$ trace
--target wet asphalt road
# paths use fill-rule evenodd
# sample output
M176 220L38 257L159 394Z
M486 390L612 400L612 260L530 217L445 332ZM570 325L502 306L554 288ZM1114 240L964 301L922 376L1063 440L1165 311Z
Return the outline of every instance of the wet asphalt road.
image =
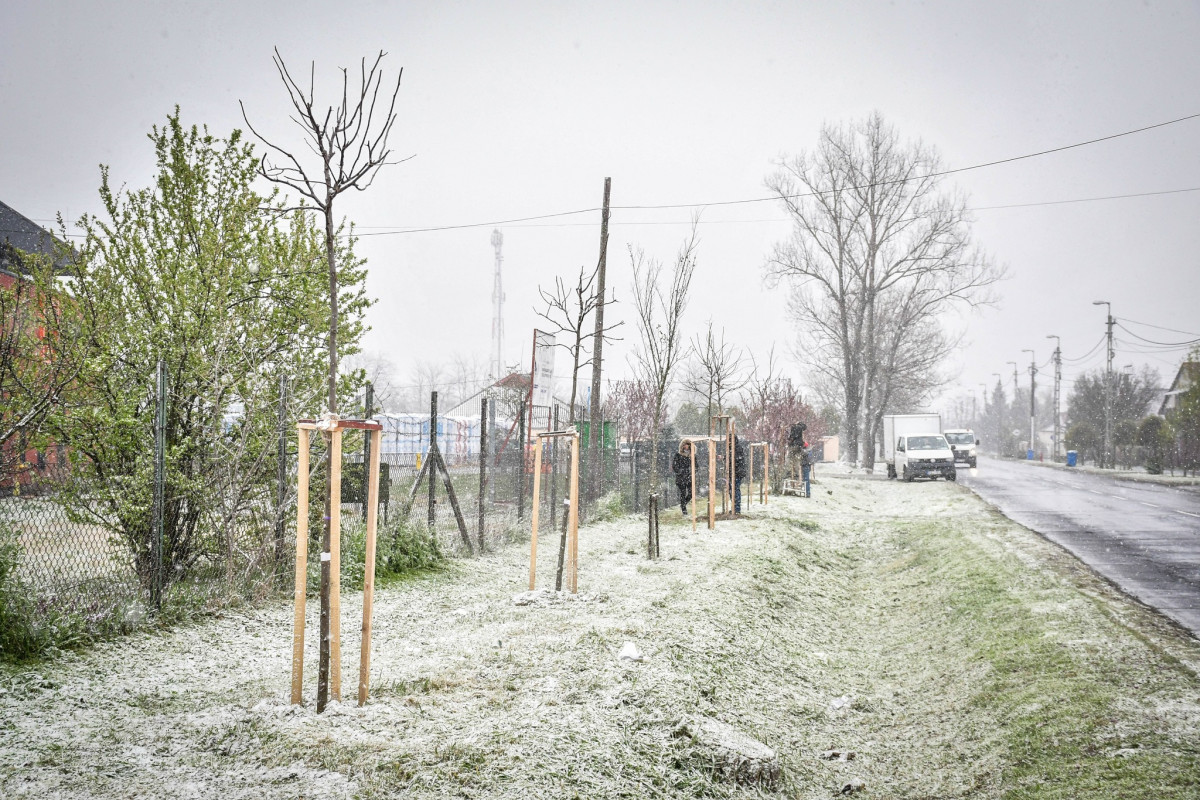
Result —
M959 481L999 508L1006 516L1063 546L1122 590L1169 616L1200 638L1200 487L1176 487L1122 480L1107 476L1038 466L1020 462L980 458L977 470L959 469Z

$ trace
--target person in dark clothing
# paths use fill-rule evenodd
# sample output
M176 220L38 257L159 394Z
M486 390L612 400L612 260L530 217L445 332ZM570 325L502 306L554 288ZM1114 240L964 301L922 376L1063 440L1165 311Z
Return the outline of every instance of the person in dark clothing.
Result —
M692 499L691 451L693 445L686 441L681 443L678 450L672 457L672 468L680 500L681 512L687 516L687 505Z
M734 436L734 513L740 513L741 507L741 484L745 481L748 467L748 447L745 441L739 436Z
M787 442L787 458L789 477L794 478L801 477L802 455L807 447L805 440L806 425L802 422L791 425Z

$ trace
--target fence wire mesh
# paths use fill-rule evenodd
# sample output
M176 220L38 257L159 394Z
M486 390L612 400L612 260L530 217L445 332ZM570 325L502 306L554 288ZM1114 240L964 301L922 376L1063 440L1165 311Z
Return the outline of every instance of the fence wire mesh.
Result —
M81 457L57 447L51 467L7 488L0 502L0 580L8 615L23 614L34 628L71 627L81 638L124 630L157 616L198 612L280 596L290 588L294 568L298 463L296 423L323 405L317 390L296 397L283 381L276 396L262 398L250 432L251 407L226 415L219 430L209 431L205 473L182 474L177 443L168 438L162 479L150 468L155 445L150 424L134 465L93 465L80 469ZM388 575L436 565L439 560L529 541L534 490L534 446L539 430L575 430L579 438L579 524L585 524L624 513L645 512L652 485L665 512L680 508L680 495L671 466L680 438L667 428L659 442L653 481L650 442L621 440L619 418L597 426L597 446L589 447L590 421L571 422L563 410L480 402L473 415L372 413L381 424L378 573ZM570 437L546 439L539 476L539 575L559 585L559 556L570 488ZM342 443L342 577L346 590L360 589L363 571L367 456L362 431L347 431ZM320 551L328 476L326 436L310 436L310 555ZM708 458L702 447L697 458L696 496L706 501ZM155 527L154 480L161 480L162 528ZM365 416L370 402L363 398L345 408L345 417ZM320 580L316 557L308 564L309 590L315 593ZM718 460L718 484L724 480L726 465Z

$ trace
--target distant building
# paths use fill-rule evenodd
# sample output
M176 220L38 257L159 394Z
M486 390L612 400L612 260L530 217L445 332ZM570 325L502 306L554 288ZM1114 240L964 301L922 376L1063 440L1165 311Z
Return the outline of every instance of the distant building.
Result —
M30 274L29 259L47 257L53 259L56 271L64 271L66 261L61 257L62 249L54 235L4 203L0 201L0 289L10 290ZM65 453L62 447L53 444L41 450L29 449L24 430L18 430L14 436L0 445L0 463L5 465L0 478L0 492L20 491L36 478L65 463ZM42 340L47 335L43 325L37 324L36 335ZM7 328L14 324L12 319L0 320L0 326ZM26 317L28 325L33 320L41 321L36 313Z
M1194 361L1183 361L1170 387L1164 396L1158 412L1160 416L1167 417L1171 415L1178 406L1179 397L1186 392L1200 380L1200 362Z

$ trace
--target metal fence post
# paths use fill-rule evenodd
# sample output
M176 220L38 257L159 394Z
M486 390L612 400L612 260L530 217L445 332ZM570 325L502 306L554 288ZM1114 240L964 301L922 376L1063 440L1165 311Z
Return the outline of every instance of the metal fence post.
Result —
M525 492L525 475L524 471L525 459L525 439L526 435L525 424L526 405L523 399L519 407L518 422L518 439L517 456L518 470L517 491L518 495L517 502L517 518L519 522L524 516Z
M151 541L153 575L151 581L151 604L156 610L161 608L163 586L165 475L166 377L165 363L161 358L157 360L156 375L156 394L154 435L153 511Z
M431 394L430 407L430 433L428 458L432 459L438 451L437 436L437 412L438 393L434 390ZM428 527L432 533L435 526L435 506L436 502L435 489L436 482L435 477L435 464L430 464L428 475Z
M362 514L364 521L367 519L370 476L369 466L371 457L371 436L369 432L363 431L363 453L362 472L363 476L362 487ZM374 412L373 405L373 383L368 381L365 387L365 419L371 419Z
M478 541L481 553L484 549L485 533L485 506L487 490L488 432L487 422L488 418L488 399L485 395L481 400L479 459L478 529Z
M279 386L277 461L277 502L275 532L275 547L276 569L281 578L285 577L287 560L285 551L286 545L285 531L286 527L286 506L288 487L288 470L287 447L288 436L287 419L287 404L288 380L286 376L281 376Z

